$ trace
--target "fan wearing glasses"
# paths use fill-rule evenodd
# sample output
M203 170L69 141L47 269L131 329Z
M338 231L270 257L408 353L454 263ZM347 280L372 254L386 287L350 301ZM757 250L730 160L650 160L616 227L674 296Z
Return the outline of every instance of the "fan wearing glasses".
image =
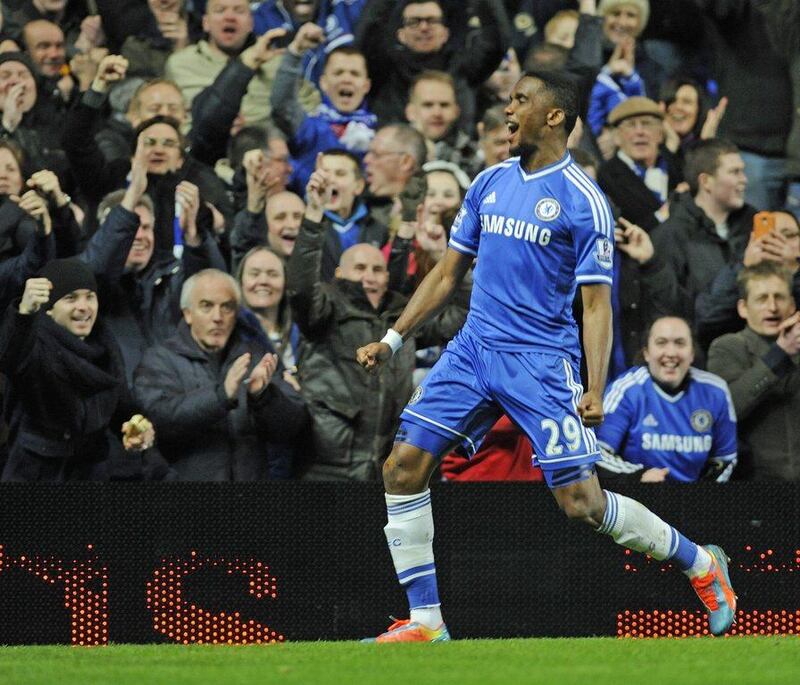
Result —
M479 0L474 3L474 15L480 22L481 30L469 35L469 49L453 40L444 3L439 0L372 0L364 9L356 37L356 44L366 57L372 84L371 107L381 122L402 121L406 97L414 78L426 69L449 72L456 81L462 112L471 113L474 109L474 90L489 77L501 62L511 40L510 24L502 0Z

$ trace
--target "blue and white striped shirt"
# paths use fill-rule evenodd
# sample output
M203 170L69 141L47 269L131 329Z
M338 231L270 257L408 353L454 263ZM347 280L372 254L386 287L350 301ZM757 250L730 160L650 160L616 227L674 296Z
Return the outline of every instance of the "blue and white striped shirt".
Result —
M523 169L518 158L512 158L485 170L473 181L451 230L450 247L465 254L477 256L472 295L466 328L475 338L496 349L549 351L567 355L577 360L580 354L577 326L571 312L577 285L598 283L612 285L614 254L614 220L604 193L566 153L560 161L529 174Z

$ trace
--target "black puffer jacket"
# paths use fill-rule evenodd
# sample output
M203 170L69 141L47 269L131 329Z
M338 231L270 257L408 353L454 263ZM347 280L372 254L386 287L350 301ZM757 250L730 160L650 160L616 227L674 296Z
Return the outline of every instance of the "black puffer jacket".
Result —
M378 375L369 375L356 361L356 350L361 346L380 339L396 321L406 304L406 297L389 290L377 311L371 306L361 283L337 279L328 284L321 281L321 265L326 232L323 225L304 220L298 239L287 269L287 289L294 318L305 340L298 366L302 393L308 402L313 422L312 430L316 462L309 471L309 477L317 479L335 479L375 480L380 478L382 462L389 454L401 411L411 394L416 345L425 347L442 344L454 336L466 320L466 309L452 306L420 330L415 340L409 340Z
M276 374L258 398L250 397L244 384L240 386L238 396L231 401L224 391L224 379L233 362L246 351L251 354L251 370L270 349L242 335L241 323L237 325L225 349L219 354L207 353L195 342L186 323L181 321L175 335L165 343L147 351L135 375L134 393L155 425L161 451L178 473L180 480L199 481L246 481L288 477L287 451L293 447L307 428L308 415L302 398Z

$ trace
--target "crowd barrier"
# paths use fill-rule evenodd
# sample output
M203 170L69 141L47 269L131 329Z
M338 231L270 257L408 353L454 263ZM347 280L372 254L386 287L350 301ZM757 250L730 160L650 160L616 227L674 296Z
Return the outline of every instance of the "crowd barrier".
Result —
M378 484L276 483L229 484L0 484L0 644L235 643L354 639L378 633L389 624L389 615L406 616L406 600L395 579L383 532L385 512L382 490ZM706 620L685 577L669 565L627 551L581 525L568 522L544 486L531 483L444 484L433 486L438 578L446 619L454 638L534 636L654 636L703 634ZM691 485L639 485L626 490L696 541L719 543L732 558L731 575L740 603L735 633L800 633L800 487L789 484L730 483Z

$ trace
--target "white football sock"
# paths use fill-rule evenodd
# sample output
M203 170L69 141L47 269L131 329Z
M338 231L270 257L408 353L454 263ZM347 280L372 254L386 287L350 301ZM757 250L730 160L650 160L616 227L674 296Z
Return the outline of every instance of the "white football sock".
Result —
M410 619L430 628L436 629L443 623L436 584L435 567L432 545L434 534L434 529L429 490L413 495L385 495L387 507L388 522L384 529L396 572L409 597Z

